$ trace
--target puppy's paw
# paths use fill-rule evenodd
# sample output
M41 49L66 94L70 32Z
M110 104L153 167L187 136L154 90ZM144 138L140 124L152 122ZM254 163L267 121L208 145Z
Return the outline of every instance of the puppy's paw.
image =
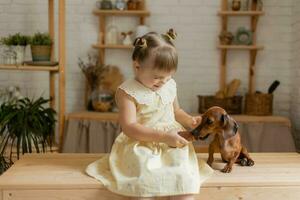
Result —
M211 168L212 166L213 161L211 160L207 160L207 163Z
M240 165L243 166L247 166L249 164L247 162L249 161L245 158L242 158L240 161Z
M228 165L224 165L226 166L221 170L221 172L226 173L230 173L232 171L232 167Z
M248 159L247 164L247 166L253 166L254 165L254 161L252 159Z
M193 141L196 139L194 137L190 132L186 131L182 131L178 132L179 135L184 138L188 141Z

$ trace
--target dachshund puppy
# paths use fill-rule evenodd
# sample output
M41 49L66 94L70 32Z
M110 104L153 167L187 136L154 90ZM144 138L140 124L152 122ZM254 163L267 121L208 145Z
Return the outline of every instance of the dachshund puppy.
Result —
M204 140L210 135L214 135L214 139L209 146L209 156L207 162L211 167L214 160L213 154L217 149L221 153L221 157L223 161L227 163L221 171L225 173L231 172L234 163L238 163L243 166L254 166L254 161L250 157L248 153L246 148L241 144L241 139L240 135L238 131L238 126L234 119L233 119L227 114L225 110L220 107L215 106L208 109L202 116L202 120L200 125L190 132L179 132L180 135L190 141L197 140Z

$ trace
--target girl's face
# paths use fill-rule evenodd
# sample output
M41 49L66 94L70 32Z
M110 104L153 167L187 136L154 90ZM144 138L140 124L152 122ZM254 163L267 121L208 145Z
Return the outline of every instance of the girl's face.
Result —
M156 69L153 69L153 67L147 66L142 66L137 62L135 60L134 64L135 78L141 83L145 86L153 91L156 91L162 87L165 83L171 79L175 72L175 70L169 72Z

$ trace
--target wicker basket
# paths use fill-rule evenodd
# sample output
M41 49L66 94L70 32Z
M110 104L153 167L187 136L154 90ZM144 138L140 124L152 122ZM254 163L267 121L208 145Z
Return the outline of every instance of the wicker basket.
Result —
M258 115L262 116L267 115L272 115L273 105L273 95L271 94L248 94L246 95L245 106L245 113L249 115Z
M207 109L213 106L219 106L223 108L227 111L228 114L241 114L242 112L242 102L243 98L242 96L238 96L223 98L217 98L214 96L204 96L198 95L199 105L199 107L198 112L201 113L205 112Z

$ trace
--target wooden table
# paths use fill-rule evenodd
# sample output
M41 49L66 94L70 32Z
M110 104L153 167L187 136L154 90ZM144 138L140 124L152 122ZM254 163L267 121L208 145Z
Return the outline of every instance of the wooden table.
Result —
M105 189L101 183L85 174L85 168L90 163L104 155L104 154L33 154L26 155L0 177L0 200L42 200L40 199L55 200L74 199L78 200L123 199ZM212 177L205 182L202 186L201 191L196 197L196 199L223 200L246 200L251 199L260 200L265 199L280 200L285 199L292 200L296 200L300 199L300 155L296 153L253 153L252 156L256 163L253 167L245 167L235 166L232 173L226 174L220 172L216 170ZM214 169L221 169L224 165L217 156L217 161L214 165ZM206 159L207 154L198 154L199 158Z

